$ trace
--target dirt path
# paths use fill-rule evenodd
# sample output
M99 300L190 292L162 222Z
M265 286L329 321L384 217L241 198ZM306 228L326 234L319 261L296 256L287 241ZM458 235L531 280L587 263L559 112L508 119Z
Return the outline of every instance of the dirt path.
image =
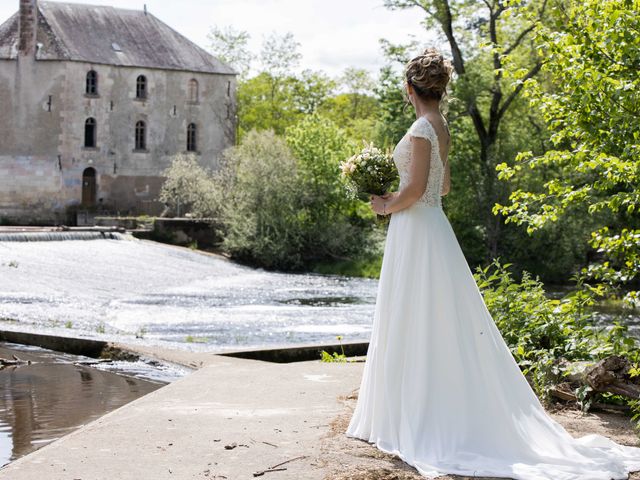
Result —
M320 458L324 464L331 467L323 480L425 480L415 469L404 462L398 457L381 451L364 441L347 437L344 433L347 427L357 400L357 389L347 396L338 398L344 403L344 412L332 419L330 432L322 439ZM556 407L552 410L548 410L551 416L565 427L575 438L592 433L602 434L617 442L628 445L640 446L640 441L629 418L620 414L608 413L583 413L577 409ZM472 478L476 480L497 480L493 477L470 477L454 475L438 477L438 480L463 480ZM629 476L629 480L640 480L640 472L634 472Z

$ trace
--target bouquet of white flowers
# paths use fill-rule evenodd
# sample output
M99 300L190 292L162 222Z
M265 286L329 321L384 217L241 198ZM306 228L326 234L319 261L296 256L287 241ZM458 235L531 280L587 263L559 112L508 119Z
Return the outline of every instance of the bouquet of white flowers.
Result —
M398 178L398 173L394 163L390 151L383 152L378 148L373 146L373 142L369 144L365 143L364 149L358 154L353 156L340 164L341 174L347 185L347 188L354 197L358 197L364 200L368 200L371 194L382 195L387 192L392 183Z

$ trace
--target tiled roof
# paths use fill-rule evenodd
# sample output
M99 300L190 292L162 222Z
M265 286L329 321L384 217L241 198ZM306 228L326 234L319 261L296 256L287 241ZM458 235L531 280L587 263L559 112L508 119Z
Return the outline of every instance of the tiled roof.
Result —
M37 42L41 44L36 58L40 60L65 60L123 66L155 68L210 73L235 74L232 69L149 13L142 11L100 6L53 2L38 2L38 21ZM0 59L12 59L17 57L18 29L19 17L17 12L0 26Z

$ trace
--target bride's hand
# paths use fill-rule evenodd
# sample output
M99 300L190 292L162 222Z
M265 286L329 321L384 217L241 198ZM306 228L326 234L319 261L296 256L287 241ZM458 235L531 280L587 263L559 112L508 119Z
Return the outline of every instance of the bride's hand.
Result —
M390 192L382 196L375 195L371 195L371 205L372 209L376 214L381 215L387 215L390 213L386 209L386 205L391 197Z

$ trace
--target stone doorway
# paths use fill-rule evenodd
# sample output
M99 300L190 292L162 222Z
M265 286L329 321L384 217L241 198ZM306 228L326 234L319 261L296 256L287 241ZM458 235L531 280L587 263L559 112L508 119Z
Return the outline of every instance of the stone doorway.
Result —
M95 206L96 202L96 170L92 167L88 167L83 171L82 182L82 205L86 207Z

